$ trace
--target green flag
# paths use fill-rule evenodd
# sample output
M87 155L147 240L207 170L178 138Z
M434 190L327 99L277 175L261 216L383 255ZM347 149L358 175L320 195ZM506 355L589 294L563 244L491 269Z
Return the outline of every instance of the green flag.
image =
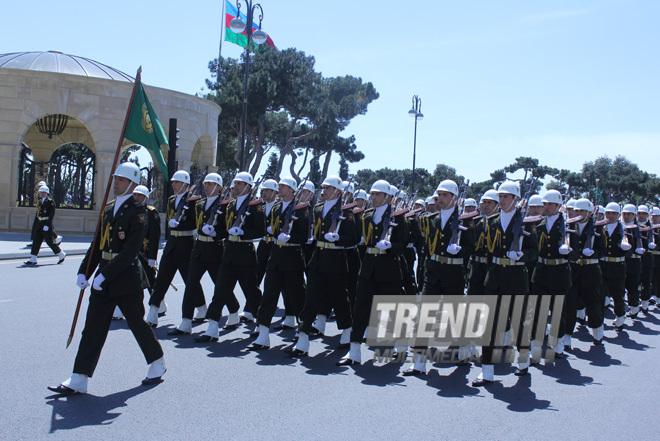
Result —
M161 145L168 145L168 141L165 132L156 115L147 97L142 84L140 80L138 80L134 99L129 116L125 134L125 138L135 143L143 146L151 151L161 172L165 178L166 183L169 179L167 165L162 153Z

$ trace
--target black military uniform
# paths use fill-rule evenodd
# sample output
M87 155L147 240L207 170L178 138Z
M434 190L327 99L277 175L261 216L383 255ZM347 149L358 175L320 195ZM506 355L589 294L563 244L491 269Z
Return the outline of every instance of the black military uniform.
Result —
M614 304L614 310L616 317L625 318L625 303L624 299L626 275L626 261L625 257L627 251L622 250L620 246L624 235L623 227L621 223L617 222L611 236L608 231L608 224L602 227L601 234L605 240L605 252L600 261L604 290L604 296L612 297Z
M187 196L185 192L177 203L177 195L170 196L167 205L166 218L170 234L162 254L155 285L149 301L149 305L160 306L178 269L183 281L187 281L190 260L194 243L194 237L196 222L193 203L187 201ZM179 214L178 220L179 224L176 228L169 227L169 221Z
M562 320L566 320L564 327L568 335L572 335L575 327L578 304L582 304L586 310L589 328L593 330L603 325L603 306L604 300L601 289L602 277L599 260L605 253L605 238L595 228L593 218L584 224L575 223L575 230L569 233L572 250L568 257L570 264L572 281L567 300L564 305L567 314L562 314ZM584 249L590 249L594 252L589 256L584 254Z
M642 246L647 250L641 257L642 269L640 276L640 283L642 288L640 296L641 304L644 309L648 309L648 302L651 296L654 266L656 260L649 246L649 242L653 242L651 226L650 220L643 223L638 223L639 226L649 230L641 233Z
M264 211L266 226L266 234L259 242L257 249L257 261L256 272L258 285L260 285L265 275L268 262L275 238L272 233L268 233L268 227L271 227L272 232L272 219L273 221L272 211L276 202L273 203L268 211L268 204L264 202Z
M140 276L139 262L137 256L146 233L146 208L131 196L122 202L114 214L115 201L107 203L102 216L100 233L90 247L79 269L79 274L84 274L88 280L98 266L97 276L101 273L105 278L101 291L91 290L86 320L74 366L73 372L91 377L95 369L110 326L114 309L117 305L125 317L127 325L133 334L149 364L163 357L163 351L151 328L143 319L145 311L143 301L144 296Z
M31 241L34 241L36 232L40 225L41 225L42 236L43 234L43 227L39 220L39 214L41 207L41 199L37 194L36 203L36 213L33 222L31 230L31 238L30 236ZM58 235L51 224L49 230L54 242Z
M143 244L138 256L147 276L150 288L151 290L155 286L156 272L149 264L150 260L156 261L160 243L161 230L160 217L156 208L152 206L146 206L147 232L143 241Z
M55 254L60 254L61 250L59 246L54 243L54 236L52 230L52 224L55 213L55 202L47 195L43 200L38 203L38 209L34 221L31 254L33 256L38 256L42 244L44 240ZM44 231L44 227L48 227L48 231ZM58 263L60 263L64 260L62 257Z
M301 313L299 331L309 335L312 331L312 325L320 306L326 297L330 298L335 311L338 329L343 330L351 327L351 315L347 292L347 284L348 268L346 248L354 246L358 243L355 221L352 209L342 210L341 215L342 219L337 232L340 238L335 242L328 242L324 237L331 229L333 212L339 207L334 206L323 216L324 203L318 203L313 210L313 235L316 246L308 263L308 276L304 307ZM339 198L334 204L342 204Z
M635 319L639 310L640 300L640 295L639 286L641 278L643 262L642 261L642 256L635 251L638 247L647 248L635 220L632 224L636 227L628 229L624 226L625 233L632 248L630 252L626 254L626 269L625 286L628 306L631 307L630 316Z
M484 284L489 265L487 235L487 228L486 215L473 218L476 242L475 247L468 264L468 284L467 295L483 295L485 291Z
M287 205L283 213L284 202L280 201L273 206L269 217L272 234L274 239L267 265L264 284L264 292L258 309L257 324L269 327L277 307L280 292L284 293L285 303L289 305L290 311L287 315L299 316L305 300L305 283L304 276L305 264L301 246L308 241L308 229L309 213L306 205L298 208L294 207L295 203L292 199ZM277 239L283 231L289 211L291 211L288 242L282 242Z
M256 253L253 240L263 237L265 233L265 219L262 201L249 202L249 193L241 203L249 204L242 218L237 220L237 200L232 201L228 204L225 216L225 234L236 224L245 232L240 236L228 235L224 242L224 248L213 297L206 316L210 320L219 321L223 309L226 305L230 313L236 313L240 306L233 293L234 288L238 281L246 298L246 305L250 311L257 311L261 300L261 292L257 283L255 268L257 261Z

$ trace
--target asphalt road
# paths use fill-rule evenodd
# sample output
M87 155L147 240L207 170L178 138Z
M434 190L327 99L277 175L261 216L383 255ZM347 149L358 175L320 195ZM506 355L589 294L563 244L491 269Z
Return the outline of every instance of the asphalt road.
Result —
M402 364L375 364L370 360L372 351L363 349L363 365L352 368L334 366L345 351L336 351L338 334L333 322L328 324L328 338L312 341L311 356L301 361L287 357L283 350L291 341L293 331L271 337L271 350L258 354L247 352L247 327L221 334L221 342L199 345L189 336L174 339L165 333L179 323L182 290L168 292L169 311L156 332L163 346L168 369L163 383L148 388L140 384L148 368L125 322L114 322L94 377L89 381L89 394L56 399L45 387L58 384L70 375L85 316L87 296L73 343L64 350L78 293L75 282L81 256L71 256L60 266L54 258L42 257L38 267L24 267L19 259L0 261L0 327L2 334L0 341L0 440L138 439L142 440L217 439L489 439L554 439L615 439L656 440L660 383L657 376L659 361L660 308L617 335L611 326L612 313L607 316L604 346L593 347L585 328L580 328L574 339L574 351L567 360L531 368L531 376L517 378L508 364L496 367L497 382L483 389L469 385L481 370L476 366L436 364L424 378L401 377ZM213 290L207 276L203 281L208 301ZM195 326L196 333L205 330L206 324ZM182 281L177 277L174 283L182 289Z

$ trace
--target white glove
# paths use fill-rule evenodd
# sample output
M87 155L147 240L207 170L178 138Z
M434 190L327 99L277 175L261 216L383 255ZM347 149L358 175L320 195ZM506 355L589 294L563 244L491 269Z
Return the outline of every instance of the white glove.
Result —
M462 247L456 244L450 244L447 248L447 252L453 255L455 255L459 253Z
M523 255L523 252L521 251L508 251L507 254L507 256L510 260L517 261L521 259Z
M168 224L170 228L174 228L178 227L179 223L176 219L172 218L168 223Z
M211 225L205 224L202 228L202 232L208 236L212 237L216 237L217 234L213 226Z
M364 237L361 237L361 239L359 243L360 244L365 244L365 240Z
M272 226L269 225L266 230L268 233L272 235L273 233Z
M648 246L649 249L654 250L656 248L656 244L653 242L651 243L649 243Z
M642 255L644 254L646 250L645 249L640 247L635 249L635 253L640 254L638 255Z
M339 240L339 234L337 233L331 233L329 232L324 235L325 240L329 242L335 242Z
M308 245L313 243L314 239L314 237L310 237L307 241L306 244L308 244Z
M46 224L43 228L43 231L48 231L49 229L49 228Z
M291 237L291 236L282 232L282 233L279 234L277 239L281 242L288 242Z
M77 285L80 289L84 289L90 286L84 274L78 274L77 279Z
M104 274L100 274L96 276L93 281L93 289L98 291L102 291L101 284L105 281L105 277L102 275Z
M228 233L233 236L240 236L244 234L244 232L241 228L237 227L233 227L228 230Z
M390 249L392 246L391 242L386 240L380 240L380 241L376 243L376 247L380 250L382 251Z
M620 243L620 247L623 251L627 251L631 249L631 245L627 242L622 242Z
M154 259L149 259L148 264L151 268L156 268L157 264L157 261Z
M594 254L594 250L593 250L589 248L584 248L582 252L582 254L588 257L592 256Z
M567 255L573 250L568 245L564 244L565 245L560 246L558 251L560 255Z

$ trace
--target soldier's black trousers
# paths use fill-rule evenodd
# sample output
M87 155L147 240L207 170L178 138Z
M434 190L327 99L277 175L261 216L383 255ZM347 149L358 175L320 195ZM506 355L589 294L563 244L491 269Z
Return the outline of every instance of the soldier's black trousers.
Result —
M603 309L604 299L601 294L601 290L602 276L599 264L581 265L571 263L572 284L567 298L564 304L566 314L562 314L562 320L566 320L564 325L567 334L572 335L575 327L577 310L582 305L586 308L586 312L588 320L588 327L593 328L600 327L603 323Z
M644 266L643 264L642 269L640 276L640 283L642 287L640 299L644 301L648 301L652 294L652 287L654 267L652 266Z
M478 262L472 259L471 259L468 265L468 284L467 295L485 295L485 289L484 284L486 276L488 272L488 265L485 263Z
M614 312L617 317L625 316L625 299L624 301L626 277L614 277L606 271L602 271L603 283L603 299L608 296L612 298L614 305ZM616 265L622 265L625 269L625 263L621 262ZM602 265L602 269L607 268ZM609 265L614 265L610 263Z
M185 288L182 305L182 318L187 319L192 319L194 314L194 308L202 306L206 304L204 293L201 284L201 279L206 272L215 284L217 279L220 265L220 255L217 259L209 260L205 260L200 257L193 256L190 261L188 271L188 276L185 283Z
M639 306L639 296L640 298L639 288L640 278L642 271L641 259L637 258L626 258L626 270L625 287L627 294L628 307L635 307Z
M77 355L75 360L73 372L91 377L95 370L112 321L112 317L115 307L119 307L125 318L128 325L145 357L145 361L149 364L163 356L163 351L151 328L144 320L145 311L143 302L144 296L143 292L129 294L116 297L111 297L104 293L92 289L85 324Z
M309 334L312 330L312 325L321 305L326 297L329 297L334 308L338 329L346 329L351 327L351 312L346 287L347 273L323 273L309 269L305 299L303 310L301 310L299 331Z
M562 304L561 315L559 330L557 337L562 337L568 333L568 329L571 322L570 318L567 317L567 309L566 305L569 301L575 303L575 299L569 300L571 293L570 286L567 290L561 289L551 289L546 286L538 284L532 284L531 295L538 295L533 325L533 329L537 329L537 326L545 326L549 317L540 316L540 312L541 296L551 296L550 309L551 317L553 314L557 307L556 302L557 297L563 295L564 299ZM576 311L573 311L573 326L574 328L575 315Z
M177 237L168 239L176 241L174 248L170 253L162 255L159 265L159 268L154 288L148 304L158 306L164 299L177 270L178 270L184 282L188 279L188 271L194 242L193 237Z
M233 290L238 282L246 298L246 310L253 311L257 311L262 297L260 289L258 288L255 270L253 265L234 265L222 262L220 266L216 282L213 298L207 312L207 318L218 322L226 305L230 313L234 313L238 311L240 306L233 292Z
M399 295L401 290L400 286L401 282L392 281L384 282L379 282L375 280L375 271L370 279L358 278L355 305L353 311L353 323L350 340L352 342L361 343L366 329L368 327L373 300L374 295Z
M504 348L503 336L497 336L499 320L506 320L505 332L510 331L511 325L511 314L517 299L524 298L522 307L524 312L533 306L528 303L528 294L513 296L508 308L502 305L502 295L495 291L485 288L484 296L498 296L492 322L493 324L490 337L490 344L486 346L482 346L482 364L489 364L504 361L503 359L498 360L494 360L493 356L496 349L503 350ZM524 347L520 345L524 339L531 341L535 333L536 325L531 328L532 335L527 336L523 336L524 322L531 317L531 311L525 315L530 316L519 320L519 328L513 334L516 338L516 342L507 342L507 346L512 346L516 344L519 351L521 352L526 349L529 349L529 346ZM506 315L507 319L501 318L502 315Z
M34 234L34 236L31 251L31 255L38 256L42 243L45 241L48 246L50 247L54 254L59 254L61 251L60 247L54 243L54 234L50 231L44 231L41 229L37 229Z
M304 270L286 271L282 271L275 269L268 269L265 276L263 296L258 309L257 319L258 325L270 326L274 314L277 308L280 292L283 292L284 302L290 305L290 309L286 314L298 317L303 307L305 299L305 289Z
M346 250L348 273L346 277L347 283L347 294L350 306L350 310L353 311L355 302L358 279L358 275L360 268L361 259L357 248L350 248ZM333 307L332 298L328 295L322 302L317 313L329 317Z

